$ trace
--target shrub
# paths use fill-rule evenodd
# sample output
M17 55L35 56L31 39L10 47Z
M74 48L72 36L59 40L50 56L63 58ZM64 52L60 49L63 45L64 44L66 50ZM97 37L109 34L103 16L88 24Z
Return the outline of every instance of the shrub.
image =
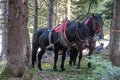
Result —
M93 56L92 60L91 61L95 67L95 69L93 71L93 76L92 80L119 80L120 78L120 68L112 65L110 61L109 63L109 61L104 59L99 56L95 57Z

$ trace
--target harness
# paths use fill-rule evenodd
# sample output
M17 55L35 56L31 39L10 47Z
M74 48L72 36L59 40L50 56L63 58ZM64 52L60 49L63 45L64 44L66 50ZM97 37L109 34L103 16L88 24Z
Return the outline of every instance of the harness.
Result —
M51 39L52 31L55 29L48 29L49 33L48 39L49 41L49 45L45 48L48 49L52 47L53 51L54 49L54 44L53 44Z
M60 42L61 45L67 48L71 47L72 43L71 42L69 42L69 40L67 39L67 35L66 35L66 27L67 27L67 25L70 22L67 20L67 21L65 21L65 23L62 24L62 25L60 25L62 27L61 30L57 30L57 33L58 33L58 40ZM57 41L55 43L52 43L51 36L52 35L52 31L55 30L56 28L50 29L48 30L49 31L49 36L48 35L49 45L46 47L48 49L52 47L53 50L54 50L54 45ZM58 27L57 27L58 28Z
M49 45L46 47L48 48L52 47L54 50L54 44L59 41L62 46L68 48L69 48L77 41L73 42L70 42L67 37L66 30L67 32L67 26L70 21L68 20L66 21L62 24L58 26L57 27L50 30L49 31L49 38L48 36L49 40ZM58 32L58 40L55 42L53 44L51 38L52 32L54 29L57 34ZM78 33L75 34L76 38L75 36L76 40L78 40L80 42L84 43L88 43L88 40L84 40L80 39L80 37ZM77 42L77 44L78 44L78 43Z
M70 40L68 40L66 34L66 30L62 29L62 30L59 34L58 32L59 38L59 42L60 40L61 45L68 48L71 47L72 43L68 41Z
M99 29L95 30L95 33L97 33L103 30L101 29L103 28L99 27L97 28ZM90 18L88 18L85 22L85 23L88 27L89 24L88 24L90 20Z
M67 22L66 20L62 27L61 32L58 33L59 41L61 44L63 46L68 48L71 47L72 43L68 41L70 40L67 39L66 31L67 23L68 25L69 21L68 19Z

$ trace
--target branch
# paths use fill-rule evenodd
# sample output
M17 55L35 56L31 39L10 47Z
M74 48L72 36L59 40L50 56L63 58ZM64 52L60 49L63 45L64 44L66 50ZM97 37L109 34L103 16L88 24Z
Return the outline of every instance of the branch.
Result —
M53 15L56 17L56 16L52 10L52 8L48 5L50 4L46 4L48 3L44 0L45 4L49 7Z
M88 16L91 6L93 2L93 0L90 1L92 2L90 2L87 14L80 19L81 20L85 18L87 16ZM80 17L81 16L77 17L77 19L76 20L80 18Z

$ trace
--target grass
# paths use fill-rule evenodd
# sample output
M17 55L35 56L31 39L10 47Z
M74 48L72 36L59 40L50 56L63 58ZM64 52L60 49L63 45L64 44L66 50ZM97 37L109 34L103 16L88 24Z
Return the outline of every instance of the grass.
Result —
M52 66L53 68L53 65L52 61L51 63L46 63L42 64L43 70L44 71L39 71L37 67L37 66L33 69L34 68L30 69L26 68L28 69L26 69L25 74L23 78L23 80L32 80L32 79L34 80L35 77L38 77L37 80L47 80L45 79L46 77L50 78L50 80L54 79L55 80L91 80L92 74L92 70L88 70L87 67L87 61L85 60L81 62L81 69L74 69L77 67L73 66L69 66L67 60L65 63L65 67L66 71L62 72L58 71L53 71ZM4 65L0 65L0 70L2 73L0 75L0 80L8 80L6 79L12 76L12 75L8 70L4 70L5 66L5 63ZM58 70L60 70L60 63L58 63ZM37 73L41 72L40 73L40 74Z
M52 66L53 68L53 62L47 63L43 63L42 65L43 71L39 71L37 67L37 66L33 69L34 68L30 69L26 68L25 74L23 78L23 80L54 80L52 79L57 80L93 80L93 70L95 70L98 66L94 64L92 64L93 68L91 69L87 69L87 65L88 61L89 60L86 59L82 60L81 65L81 69L76 69L75 70L76 66L70 66L68 65L68 61L65 62L65 67L66 71L62 72L58 71L54 72L56 71L53 71ZM13 76L9 73L9 71L3 69L5 68L5 65L0 65L0 72L4 70L4 71L2 74L0 74L0 80L8 80L3 77L9 76ZM60 61L58 61L58 65L56 66L58 66L58 70L60 70ZM103 58L107 59L105 58L109 55L107 54L103 54ZM94 55L97 56L101 56L98 54ZM3 78L5 79L2 79Z
M6 64L5 66L5 64L1 65L0 66L0 80L6 80L10 77L14 76L13 75L9 70L5 69Z
M59 80L90 80L92 76L92 70L88 70L87 67L87 63L86 62L82 62L81 65L81 69L75 69L75 66L72 66L72 67L68 65L68 61L67 63L66 61L65 66L66 71L62 72L56 71L55 73L52 69L52 65L54 64L50 63L43 64L43 67L44 71L42 71L43 73L48 75L49 76L53 76L57 78ZM39 79L42 80L44 80L44 78ZM59 68L58 68L59 70L61 69Z
M1 74L4 69L6 65L5 64L1 64L3 65L0 65L0 72Z
M1 60L0 63L0 80L8 80L8 77L14 76L10 73L12 72L10 71L6 69L5 70L6 64L6 60Z

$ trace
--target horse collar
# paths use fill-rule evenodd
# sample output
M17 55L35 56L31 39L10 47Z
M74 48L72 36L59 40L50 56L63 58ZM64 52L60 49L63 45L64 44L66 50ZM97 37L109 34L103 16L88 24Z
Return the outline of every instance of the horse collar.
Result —
M67 25L69 21L68 20L66 24L62 29L62 31L58 33L59 37L59 40L62 46L67 47L71 47L72 43L68 41L70 40L67 39L66 31ZM66 25L66 29L65 27Z

